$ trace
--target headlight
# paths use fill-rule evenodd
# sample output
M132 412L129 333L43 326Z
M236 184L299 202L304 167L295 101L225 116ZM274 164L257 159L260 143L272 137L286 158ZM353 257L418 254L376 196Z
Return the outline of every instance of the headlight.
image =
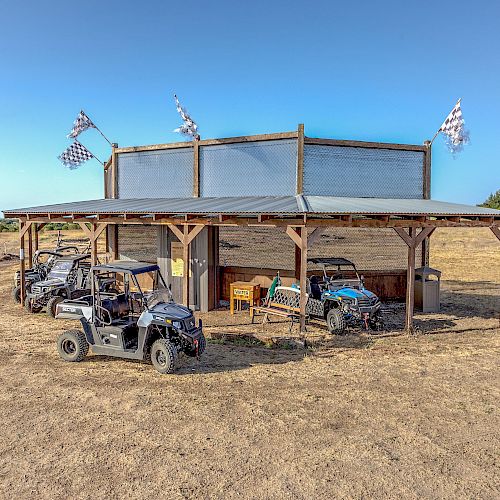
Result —
M172 324L173 327L177 329L181 329L182 327L182 325L180 321L173 321Z

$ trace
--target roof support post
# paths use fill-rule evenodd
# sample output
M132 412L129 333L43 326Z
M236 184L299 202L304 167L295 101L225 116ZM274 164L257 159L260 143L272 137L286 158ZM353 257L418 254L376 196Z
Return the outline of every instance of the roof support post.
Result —
M118 165L118 158L116 150L118 147L118 143L112 143L111 166L111 198L116 199L118 196L118 177L117 173Z
M436 227L429 227L423 228L417 236L415 227L410 227L407 234L404 228L394 228L397 234L401 237L408 247L407 283L405 321L405 330L409 333L413 333L414 298L415 290L415 264L416 248L422 243L425 238L429 237L434 231Z
M493 233L497 238L500 242L500 227L492 226L490 228Z
M432 141L427 140L423 142L426 149L424 154L423 177L423 199L427 200L431 198L431 170L432 148ZM422 243L422 262L424 266L429 266L430 250L430 242L429 238L425 238Z
M27 233L28 235L28 257L27 255L28 266L31 267L31 264L33 260L33 236L34 224L32 224Z
M33 226L33 237L34 235L33 242L33 249L35 253L38 251L39 247L39 225L38 223L34 223Z
M31 229L32 222L28 221L23 221L19 220L19 227L20 249L19 253L20 263L20 294L21 306L25 304L26 289L25 284L25 269L26 271L25 262L25 235L27 231Z
M97 241L99 237L105 229L108 223L90 223L90 229L87 225L89 223L76 220L75 222L79 225L82 230L89 239L90 240L91 260L91 265L93 266L97 265L98 261L98 256Z
M166 224L183 245L183 288L182 301L185 306L189 308L190 286L190 244L205 226L201 224L192 226L191 231L189 225L185 224L182 229L173 224Z
M199 148L200 148L198 139L194 139L193 142L193 197L200 197L200 167Z
M307 263L308 241L308 230L306 226L297 227L287 226L286 233L300 250L300 270L299 274L300 296L300 332L302 333L306 332L306 316L307 294Z
M303 189L304 167L304 124L298 124L297 141L297 175L296 194L298 195L303 194Z

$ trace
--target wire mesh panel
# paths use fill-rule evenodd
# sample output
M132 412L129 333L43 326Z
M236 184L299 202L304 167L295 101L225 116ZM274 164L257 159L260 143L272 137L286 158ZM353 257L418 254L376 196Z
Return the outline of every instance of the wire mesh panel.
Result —
M359 270L390 271L407 269L408 247L401 239L392 228L342 228L325 228L320 237L309 249L308 254L309 258L330 257L343 257L353 262ZM421 265L421 252L416 252L417 267ZM310 263L308 267L310 270L323 268Z
M158 243L159 234L158 227L141 225L128 225L124 226L118 226L118 246L120 259L154 263L157 263L157 258L159 250Z
M219 230L219 266L232 266L262 268L277 270L293 270L295 263L295 250L293 241L289 238L284 229L273 227L228 227L221 226Z
M204 146L200 148L200 195L206 197L223 196L283 196L296 194L296 180L297 140L278 140L261 142L229 144L210 146Z
M416 199L423 198L423 173L424 153L420 151L340 146L316 145L309 144L304 146L304 194L311 195L349 197L404 198Z
M163 198L190 197L193 193L193 166L194 158L192 148L181 148L177 149L170 149L118 154L118 197L126 199L131 198Z

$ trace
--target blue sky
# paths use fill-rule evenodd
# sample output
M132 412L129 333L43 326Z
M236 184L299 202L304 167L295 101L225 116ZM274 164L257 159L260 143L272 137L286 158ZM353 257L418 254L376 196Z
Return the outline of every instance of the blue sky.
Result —
M89 1L11 2L0 0L0 209L103 197L102 167L93 160L74 172L64 168L55 157L69 144L66 134L81 107L112 140L123 146L179 141L172 129L180 124L171 95L175 91L199 124L203 138L295 130L298 123L305 123L306 135L360 140L417 143L431 138L460 96L472 143L455 159L446 151L442 138L436 139L433 149L432 198L475 204L500 187L500 36L498 28L500 2L413 2L389 1L367 2L247 2ZM80 140L104 160L109 156L109 146L95 131L87 131Z

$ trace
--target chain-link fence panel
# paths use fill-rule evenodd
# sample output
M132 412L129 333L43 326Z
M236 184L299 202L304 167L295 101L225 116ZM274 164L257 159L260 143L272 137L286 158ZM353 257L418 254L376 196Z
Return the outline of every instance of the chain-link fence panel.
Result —
M296 194L297 140L280 140L205 146L200 147L200 192L202 197L235 196L284 196Z
M220 226L219 231L219 266L231 266L261 268L277 270L293 270L295 265L295 246L283 228L269 227L240 227Z
M351 197L399 198L416 199L423 199L423 175L424 155L423 151L320 145L304 145L304 195Z
M180 148L178 149L170 149L118 154L118 175L117 179L118 187L118 197L123 199L138 198L166 198L189 197L193 196L193 169L194 157L192 148Z
M118 247L120 259L153 263L157 263L157 258L159 250L159 234L158 227L142 225L127 225L125 226L118 226Z
M353 262L359 270L388 271L407 269L408 247L392 228L353 228L341 227L339 228L324 228L320 237L309 247L308 257L312 258L329 257L343 257ZM416 263L417 267L421 265L421 252L416 252ZM310 263L308 267L310 270L323 268Z

